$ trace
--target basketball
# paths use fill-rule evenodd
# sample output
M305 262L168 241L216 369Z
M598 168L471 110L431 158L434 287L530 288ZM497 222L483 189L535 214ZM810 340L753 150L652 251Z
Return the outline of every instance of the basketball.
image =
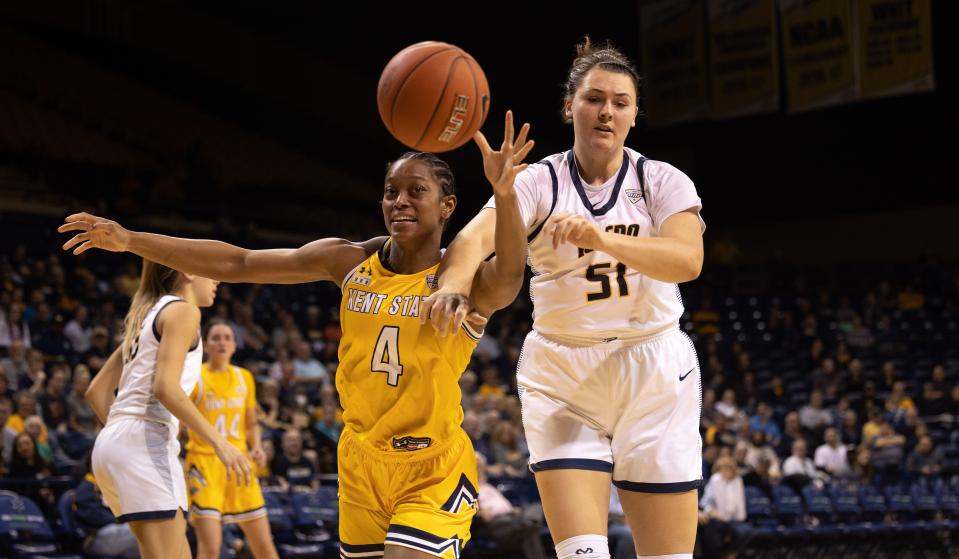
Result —
M465 144L483 124L488 113L490 97L488 84L484 72L473 57L458 47L443 42L427 41L409 46L394 56L383 70L378 84L377 99L379 113L387 129L398 141L415 150L429 152L445 152Z

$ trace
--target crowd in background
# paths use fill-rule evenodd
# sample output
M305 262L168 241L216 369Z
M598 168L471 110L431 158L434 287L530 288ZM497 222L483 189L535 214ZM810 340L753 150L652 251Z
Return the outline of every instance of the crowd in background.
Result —
M724 525L746 519L741 494L750 485L769 495L781 484L800 492L806 484L891 484L932 477L946 479L959 473L959 343L956 314L959 273L947 265L926 262L903 268L874 266L823 273L773 264L760 270L736 267L736 247L726 240L714 245L704 278L682 289L687 310L680 324L694 339L702 369L703 533L729 544ZM73 257L54 248L43 250L16 245L0 254L0 423L3 427L1 474L6 478L36 478L68 474L83 464L99 426L82 394L120 340L124 314L140 279L137 259L124 255L95 254ZM221 285L215 305L204 316L226 319L235 331L238 350L233 362L250 370L257 381L257 400L269 466L258 473L266 486L315 488L321 483L316 475L336 473L336 444L343 427L335 384L340 327L337 289L327 284L296 286ZM513 305L494 316L460 382L464 426L486 464L486 475L495 480L530 477L514 373L523 340L532 323L529 297L523 292ZM49 512L54 500L50 490L38 486L27 494Z

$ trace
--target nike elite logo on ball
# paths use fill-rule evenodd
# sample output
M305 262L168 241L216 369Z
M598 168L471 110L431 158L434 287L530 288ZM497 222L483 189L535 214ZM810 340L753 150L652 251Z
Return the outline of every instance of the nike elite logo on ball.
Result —
M691 369L685 374L680 376L678 380L682 381L692 373L695 369L694 367L693 369Z

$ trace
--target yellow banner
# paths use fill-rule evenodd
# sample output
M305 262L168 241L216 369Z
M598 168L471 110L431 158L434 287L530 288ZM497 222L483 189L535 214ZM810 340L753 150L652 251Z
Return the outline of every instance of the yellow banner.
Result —
M931 37L931 17L929 0L858 0L860 60L862 95L869 98L906 93L926 92L935 89Z
M724 118L747 114L771 112L779 109L778 53L775 0L708 0L711 93L710 98L712 116Z
M852 101L858 99L858 91L854 58L854 33L851 0L780 0L781 16L781 30L783 38L787 97L787 111L793 113Z
M650 126L660 126L704 117L707 113L704 6L703 0L666 0L641 7L640 18L646 102L644 108Z

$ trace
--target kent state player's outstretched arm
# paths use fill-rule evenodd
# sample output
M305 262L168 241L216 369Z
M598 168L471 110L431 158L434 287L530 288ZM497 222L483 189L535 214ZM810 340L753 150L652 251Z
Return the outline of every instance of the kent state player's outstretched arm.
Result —
M578 247L604 252L642 274L657 280L670 283L680 283L694 280L700 275L703 262L703 245L701 228L696 211L688 210L670 216L660 228L660 237L632 237L603 231L594 223L579 215L569 214L557 214L550 217L543 228L544 233L553 237L553 248L558 248L561 243L568 242Z
M262 283L289 284L328 280L339 284L349 271L381 246L387 237L378 237L359 243L337 238L327 238L314 241L295 249L250 250L215 240L188 239L127 230L115 221L85 213L76 213L67 217L57 232L79 232L62 246L78 255L92 248L116 252L131 252L144 258L183 272L231 283Z
M526 229L520 212L514 187L515 176L529 166L522 162L534 145L534 141L526 139L530 128L529 124L524 124L514 142L513 112L507 111L506 115L504 139L498 152L492 149L481 131L476 132L474 139L483 156L484 172L493 189L496 206L495 213L497 218L492 236L496 257L474 269L469 300L465 294L457 293L445 295L439 291L426 301L420 315L422 323L428 318L433 319L433 324L441 335L456 331L472 309L485 319L497 310L511 304L522 285L526 259ZM470 314L470 322L475 322L474 315Z

